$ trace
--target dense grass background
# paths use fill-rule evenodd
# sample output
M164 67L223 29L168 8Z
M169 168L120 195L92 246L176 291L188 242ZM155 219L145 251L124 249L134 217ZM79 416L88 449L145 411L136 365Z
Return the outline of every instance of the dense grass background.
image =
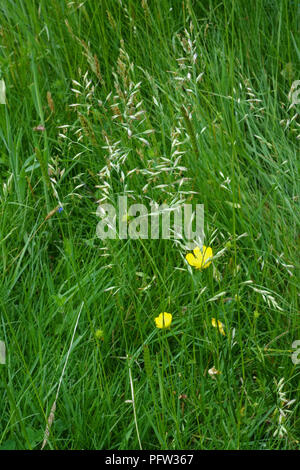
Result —
M299 2L262 0L251 1L91 0L70 2L62 0L1 0L0 76L6 83L7 105L0 105L1 244L0 337L7 346L7 364L0 366L0 448L40 449L51 408L60 386L47 449L158 449L297 449L300 441L299 396L299 367L291 359L293 341L300 339L297 279L299 275L299 105L292 106L288 96L292 83L299 78ZM205 205L205 242L217 255L210 267L202 272L190 271L184 259L186 251L172 240L99 240L96 235L98 201L116 203L118 195L128 194L133 202L200 203ZM174 314L170 330L156 330L154 319L162 310ZM225 338L211 324L211 317L219 318L225 325ZM208 372L213 366L222 373L214 378ZM53 211L59 204L64 210L60 213Z

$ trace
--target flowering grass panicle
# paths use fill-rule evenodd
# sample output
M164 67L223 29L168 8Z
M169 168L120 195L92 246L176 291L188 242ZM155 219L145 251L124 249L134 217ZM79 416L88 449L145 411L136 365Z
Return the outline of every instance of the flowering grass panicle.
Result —
M226 335L224 329L224 324L219 320L214 319L216 318L212 318L212 326L219 329L217 330L224 336Z

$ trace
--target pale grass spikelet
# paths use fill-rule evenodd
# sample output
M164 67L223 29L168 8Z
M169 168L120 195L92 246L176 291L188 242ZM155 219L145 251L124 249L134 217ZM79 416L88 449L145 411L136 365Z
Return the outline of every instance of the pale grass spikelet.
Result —
M11 192L13 179L13 173L11 173L8 178L6 182L3 182L3 196L6 197Z
M131 368L132 368L129 357L127 354L128 366L129 377L131 392L131 398L130 403L132 403L134 419L136 429L137 437L140 449L141 450L142 450L142 446L140 436L138 425L136 412L135 397Z
M47 91L47 99L48 105L51 111L51 113L54 113L55 109L55 107L53 99L50 91Z
M299 104L300 102L300 80L295 80L292 84L288 95L288 99L291 103L291 104L289 108L290 109L296 105L294 104Z
M286 269L286 270L291 277L293 277L294 274L293 273L291 270L291 269L295 269L295 266L290 264L285 263L285 261L283 259L284 253L282 253L277 257L275 257L275 259L276 263Z

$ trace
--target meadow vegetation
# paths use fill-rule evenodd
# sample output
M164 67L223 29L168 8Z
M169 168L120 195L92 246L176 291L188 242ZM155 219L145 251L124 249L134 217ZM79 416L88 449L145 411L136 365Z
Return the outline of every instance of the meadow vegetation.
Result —
M40 449L74 449L298 449L300 440L299 364L292 360L293 342L300 340L299 307L299 104L292 86L299 78L299 6L297 1L89 0L2 0L0 6L0 78L6 86L6 104L0 104L0 273L0 339L6 344L6 363L0 365L0 449ZM116 204L118 197L126 195L132 203L205 204L205 245L213 250L213 262L199 270L188 262L185 240L99 239L96 234L97 208L101 203ZM167 326L158 314L169 313Z

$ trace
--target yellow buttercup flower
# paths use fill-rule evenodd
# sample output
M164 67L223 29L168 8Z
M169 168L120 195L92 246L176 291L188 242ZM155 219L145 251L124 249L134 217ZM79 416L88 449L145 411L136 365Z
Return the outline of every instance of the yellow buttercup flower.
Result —
M213 256L212 248L211 247L207 247L203 245L202 250L198 247L196 247L193 251L193 253L188 253L186 256L186 260L187 260L189 264L197 269L204 269L208 267L211 263L211 260Z
M104 331L101 329L97 329L95 332L95 338L98 340L102 340L103 342L104 338Z
M155 318L155 321L156 327L161 329L170 327L172 320L172 315L171 313L163 312L164 313L160 313L158 317Z
M223 335L225 336L224 326L222 322L219 319L217 322L215 318L212 318L212 326L216 328L218 328L219 332Z

